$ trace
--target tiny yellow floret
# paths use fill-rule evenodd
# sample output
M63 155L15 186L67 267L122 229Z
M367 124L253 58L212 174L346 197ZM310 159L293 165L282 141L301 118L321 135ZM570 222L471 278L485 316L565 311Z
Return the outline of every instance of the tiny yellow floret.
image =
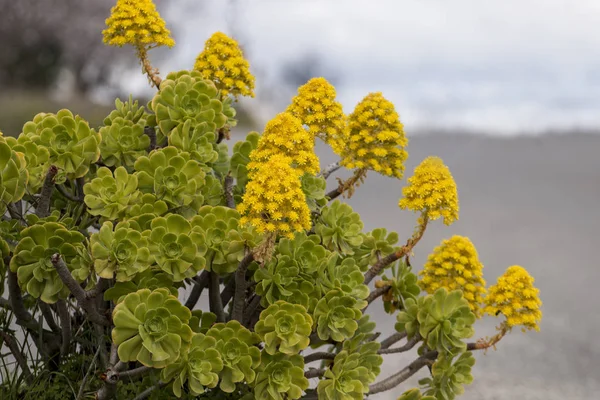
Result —
M506 327L511 328L517 326L522 326L522 331L531 330L540 331L539 324L542 317L541 307L542 303L539 297L539 289L534 287L534 278L521 266L516 265L508 268L504 274L498 278L497 283L488 289L488 294L484 300L486 305L484 312L490 315L495 316L501 313L506 317Z
M115 46L122 46L126 44L130 44L140 49L146 49L156 46L165 46L172 47L175 43L170 35L170 31L166 28L166 24L156 9L155 5L152 0L117 0L116 5L111 10L111 15L105 20L107 28L102 32L104 43Z
M254 92L255 78L250 71L249 62L244 58L243 53L237 41L221 32L215 32L205 43L205 48L198 56L194 66L194 70L198 71L207 79L213 81L224 97L230 94L237 99L240 96L247 96L254 97Z
M399 206L402 209L408 209L417 212L422 212L428 220L435 220L443 216L444 224L449 225L458 219L459 209L459 204L456 184L449 170L440 158L436 157L428 157L415 168L413 176L408 179L409 185L403 188L403 198L400 199Z
M449 239L443 240L428 257L423 269L419 274L422 278L419 282L419 286L428 293L432 294L441 287L451 290L461 290L471 309L477 317L482 317L482 310L483 298L486 292L486 283L483 277L483 266L478 257L477 250L471 241L466 237L455 235Z
M307 204L304 192L302 191L300 177L291 166L291 159L283 154L271 156L267 162L261 164L253 174L246 187L246 192L237 208L242 216L240 223L253 225L259 233L270 232L277 232L293 239L295 232L308 230L311 226L310 211Z
M319 160L314 151L315 138L303 128L300 120L288 113L284 112L279 114L267 123L263 134L259 140L257 148L250 153L250 162L248 166L250 174L275 155L283 155L287 157L291 160L291 165L296 171L300 175L307 173L315 175L319 172Z
M298 118L302 123L308 127L308 131L315 137L319 137L327 143L335 148L345 127L345 116L343 112L342 105L336 101L336 92L335 87L322 77L310 79L307 83L298 88L298 93L292 100L286 111Z
M358 104L353 112L347 119L347 125L339 140L332 144L333 150L342 157L341 164L350 169L368 169L373 170L383 175L401 179L404 172L404 163L408 156L405 148L408 143L403 126L393 104L383 97L382 93L378 92L369 94Z

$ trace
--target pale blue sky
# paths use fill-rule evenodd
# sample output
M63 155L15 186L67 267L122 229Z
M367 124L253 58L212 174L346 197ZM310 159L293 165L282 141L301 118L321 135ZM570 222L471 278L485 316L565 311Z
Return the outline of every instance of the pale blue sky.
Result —
M338 96L348 113L369 91L382 91L396 106L408 130L429 127L479 129L501 133L532 132L547 129L600 127L600 0L594 0L309 0L180 0L169 4L159 2L170 27L180 18L184 19L176 32L177 46L156 63L162 71L189 68L209 35L218 29L229 33L228 17L233 19L237 27L235 33L247 48L251 64L259 73L260 79L257 83L258 98L252 101L266 119L286 104L269 102L267 94L278 87L277 76L282 65L311 49L320 56L328 72L339 75ZM285 102L290 92L281 91ZM134 79L143 85L144 80ZM196 4L189 9L186 4Z

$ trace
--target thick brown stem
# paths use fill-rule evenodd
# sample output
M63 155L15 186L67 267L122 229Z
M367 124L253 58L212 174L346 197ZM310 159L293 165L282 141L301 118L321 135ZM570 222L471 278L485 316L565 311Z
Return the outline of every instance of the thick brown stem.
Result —
M335 353L325 352L315 352L304 357L304 360L305 364L315 361L320 360L334 360L336 356L336 354Z
M209 301L210 311L214 313L217 317L216 322L226 322L225 314L221 300L220 291L220 286L219 277L217 273L211 270L210 274L209 297Z
M210 278L210 271L204 270L200 275L193 278L194 284L191 292L185 304L188 309L193 310L197 303L204 289L209 286Z
M403 339L407 336L407 332L398 332L394 334L393 334L387 338L382 341L380 349L386 349L390 347L394 344Z
M253 253L250 252L243 258L239 265L235 275L235 282L236 286L235 291L233 308L232 315L232 319L243 323L243 314L246 296L246 272L248 267L254 260Z
M58 172L58 168L52 164L49 169L45 178L36 210L36 215L41 218L47 217L50 213L50 204L51 198L54 188L54 178Z
M379 382L374 384L369 387L369 395L375 394L393 389L416 373L423 367L427 365L431 365L437 356L437 352L429 352L418 358L409 365L397 373Z
M400 353L408 351L413 348L416 344L420 342L421 338L418 334L417 335L409 340L408 340L406 344L400 347L396 348L382 348L381 347L377 354L391 354Z
M364 180L367 171L364 169L357 169L351 177L345 181L340 181L338 187L325 195L330 199L330 201L334 199L347 192L348 192L348 198L350 198L354 192L356 184Z
M233 194L233 178L229 173L225 178L224 182L226 203L227 207L234 209L236 208L235 201Z
M69 353L69 349L72 336L71 329L71 320L66 301L61 299L57 303L57 308L59 317L61 322L62 334L62 338L61 355L65 356Z
M325 374L326 370L326 369L322 368L324 369L309 369L309 370L305 372L304 376L308 379L314 378L321 377Z

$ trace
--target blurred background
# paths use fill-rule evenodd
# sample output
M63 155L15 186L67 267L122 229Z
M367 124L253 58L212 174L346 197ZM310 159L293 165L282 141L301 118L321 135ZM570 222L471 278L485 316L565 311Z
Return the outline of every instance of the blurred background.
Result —
M507 0L500 2L424 0L283 0L181 0L174 2L155 0L177 43L174 48L153 50L149 56L162 73L191 68L206 39L218 29L238 39L257 79L257 97L239 102L240 123L232 141L252 130L262 131L266 121L285 108L298 87L313 76L324 76L337 87L339 99L348 114L368 92L380 91L397 106L409 140L406 176L426 155L439 155L450 168L458 186L461 209L460 220L449 228L436 221L416 248L413 262L417 270L438 242L455 234L469 236L477 247L490 285L509 265L520 264L529 270L541 291L544 315L540 333L513 332L500 343L497 351L476 354L475 382L466 389L465 400L520 399L593 399L600 393L600 294L596 287L600 274L597 260L600 189L600 51L600 3L596 0ZM130 48L104 47L101 32L113 0L0 0L0 129L7 135L18 135L23 124L40 111L53 112L66 106L97 126L113 107L115 97L148 100L153 94ZM380 226L398 231L404 239L411 234L416 217L396 207L404 183L372 174L348 202L362 215L366 231ZM380 379L402 369L415 355L387 355ZM384 334L393 330L394 319L375 306L369 308ZM395 391L371 397L375 399L394 399L428 373L426 368ZM477 322L477 337L494 334L495 319ZM336 160L329 150L319 144L318 151L323 165Z

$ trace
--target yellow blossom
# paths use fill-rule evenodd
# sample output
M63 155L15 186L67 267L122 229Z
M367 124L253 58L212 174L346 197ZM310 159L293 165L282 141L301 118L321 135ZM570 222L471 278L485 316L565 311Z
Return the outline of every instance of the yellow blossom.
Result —
M260 164L248 183L241 202L237 208L242 216L240 223L253 225L259 233L268 232L278 232L293 239L294 232L308 230L311 226L310 211L306 202L305 195L302 191L300 177L291 166L291 159L283 154L271 156L265 163Z
M509 329L515 326L522 326L522 331L533 330L540 331L539 324L542 317L542 313L540 309L542 303L539 297L539 290L533 286L534 282L534 278L521 266L516 265L508 268L504 274L498 278L497 283L489 288L487 297L484 299L486 305L484 312L490 315L495 316L501 313L506 317L506 325Z
M254 87L255 77L251 74L248 61L244 57L241 49L236 41L225 34L221 32L215 32L205 43L205 49L198 55L193 69L200 72L205 78L213 81L224 96L231 94L237 99L239 95L254 97Z
M486 291L485 287L486 283L483 277L483 265L479 260L477 250L471 241L466 237L456 235L443 241L428 257L423 269L419 274L423 278L418 282L421 288L431 294L441 287L444 287L450 291L455 290L461 290L471 309L478 318L482 315L481 305Z
M349 115L346 128L338 141L333 144L334 151L342 157L341 164L348 168L370 169L387 176L402 178L404 171L404 163L408 156L404 148L408 145L403 128L393 104L382 96L382 92L368 94L356 107L353 113Z
M267 123L263 134L259 140L257 148L250 153L250 162L247 167L251 172L267 161L275 155L285 155L291 160L291 164L298 174L310 173L315 176L319 171L319 160L314 151L314 137L303 128L300 120L288 113L284 112L279 114Z
M449 225L458 219L459 207L457 188L454 180L449 170L440 158L436 157L428 157L415 168L413 176L408 179L409 185L403 188L403 197L399 202L399 208L423 212L425 217L430 220L434 220L443 217L445 225Z
M170 36L170 32L166 27L165 22L157 11L154 3L150 0L117 0L116 4L111 10L111 14L106 21L107 28L102 32L104 43L115 46L122 46L126 44L131 44L141 49L156 46L161 46L165 45L170 47L174 46L175 42Z
M340 103L336 101L336 89L324 77L310 79L307 83L299 87L298 93L292 100L286 111L298 118L303 124L307 126L309 131L313 136L317 136L335 148L345 127L345 117Z

